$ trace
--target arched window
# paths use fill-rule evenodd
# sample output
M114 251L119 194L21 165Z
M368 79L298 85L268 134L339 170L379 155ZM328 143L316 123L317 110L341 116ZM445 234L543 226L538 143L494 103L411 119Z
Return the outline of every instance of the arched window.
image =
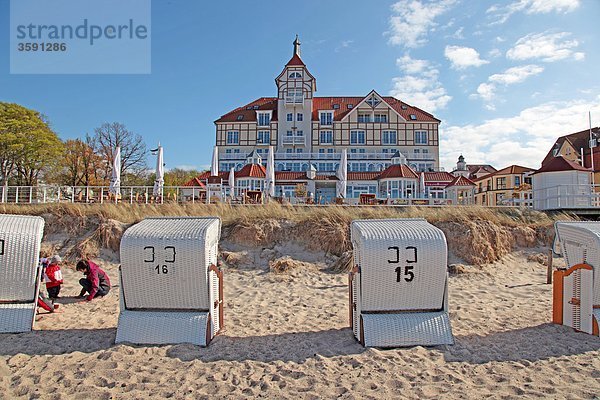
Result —
M294 79L298 79L302 78L302 77L301 73L297 72L292 72L289 74L289 78Z

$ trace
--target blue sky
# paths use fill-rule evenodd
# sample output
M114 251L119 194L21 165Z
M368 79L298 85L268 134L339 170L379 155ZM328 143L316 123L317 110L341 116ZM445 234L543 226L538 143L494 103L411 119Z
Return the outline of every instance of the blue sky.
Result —
M499 168L514 163L537 168L557 136L588 128L588 110L592 110L592 125L600 125L600 23L600 0L427 1L423 0L383 1L344 0L288 2L270 0L209 2L186 0L152 1L152 73L148 75L10 75L9 70L9 0L0 0L0 91L0 101L15 102L45 113L62 139L81 137L105 122L117 121L143 136L149 148L159 141L164 145L166 167L208 167L215 134L213 121L223 114L258 97L276 95L274 79L291 56L293 36L300 34L303 59L317 80L317 96L366 95L371 89L394 96L432 113L441 120L441 164L450 170L461 152L469 163L490 163Z

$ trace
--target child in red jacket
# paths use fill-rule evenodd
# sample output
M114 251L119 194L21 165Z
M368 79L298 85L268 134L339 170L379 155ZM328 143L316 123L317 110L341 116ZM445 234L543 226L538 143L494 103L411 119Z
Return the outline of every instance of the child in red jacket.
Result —
M48 297L53 300L57 299L59 296L61 286L63 283L62 273L59 264L62 261L60 255L55 255L51 258L50 263L46 269L44 276L44 279L48 293Z

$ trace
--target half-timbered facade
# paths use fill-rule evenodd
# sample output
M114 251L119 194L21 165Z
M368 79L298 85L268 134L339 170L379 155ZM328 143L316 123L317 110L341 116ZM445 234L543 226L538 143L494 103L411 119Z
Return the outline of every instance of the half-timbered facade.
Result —
M247 155L253 151L264 156L272 145L275 152L275 166L277 171L308 171L312 163L318 172L332 172L338 169L342 147L348 149L348 172L369 172L382 171L391 165L391 157L398 151L406 158L406 164L416 171L439 171L439 137L438 128L440 121L430 114L393 97L380 95L374 90L365 96L347 97L316 97L315 93L317 89L315 77L310 73L300 56L300 43L296 37L292 57L275 80L277 91L277 97L262 97L223 115L216 122L216 144L219 150L219 170L242 169Z

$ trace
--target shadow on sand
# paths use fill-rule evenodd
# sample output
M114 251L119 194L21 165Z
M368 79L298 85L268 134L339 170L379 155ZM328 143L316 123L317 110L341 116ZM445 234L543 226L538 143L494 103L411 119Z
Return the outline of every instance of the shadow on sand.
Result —
M494 361L521 361L526 360L532 362L557 357L575 355L600 349L600 337L578 332L566 326L547 323L536 326L501 332L491 333L485 336L475 335L455 336L455 346L449 346L443 350L446 362L465 362L473 364L481 364Z
M11 356L18 354L39 355L57 355L75 352L91 353L96 351L108 349L114 345L116 333L116 328L106 328L104 329L76 329L54 330L35 330L30 332L15 334L0 334L0 340L2 343L0 355Z

